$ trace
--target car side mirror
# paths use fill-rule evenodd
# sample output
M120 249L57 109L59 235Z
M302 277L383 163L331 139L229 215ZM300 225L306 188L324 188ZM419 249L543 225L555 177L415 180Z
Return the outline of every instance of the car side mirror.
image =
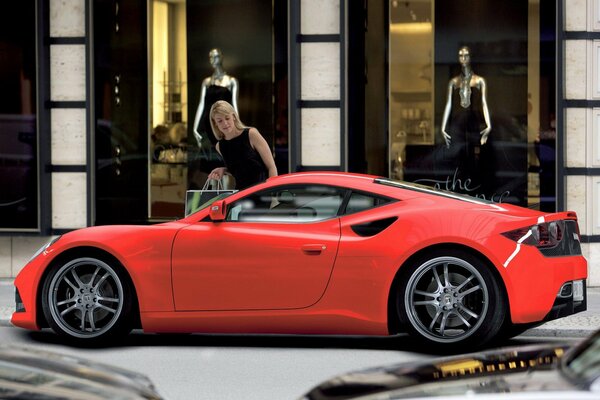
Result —
M217 222L225 220L227 209L226 204L224 200L219 200L217 201L216 201L210 205L209 214L210 219L214 222Z

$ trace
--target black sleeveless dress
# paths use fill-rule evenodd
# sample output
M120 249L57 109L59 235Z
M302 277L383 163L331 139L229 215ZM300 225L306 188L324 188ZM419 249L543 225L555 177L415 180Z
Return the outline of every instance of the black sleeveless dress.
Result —
M208 138L213 146L216 144L217 140L214 135L210 123L210 118L209 116L212 105L219 100L224 100L232 104L232 92L226 87L215 85L209 85L206 90L204 106L199 126L199 130L203 136Z
M452 109L449 119L450 123L448 129L452 139L451 146L454 150L455 154L456 177L461 180L464 185L468 181L472 189L478 188L472 194L487 193L487 186L492 183L490 176L489 164L491 160L487 150L490 143L486 146L480 146L481 132L486 126L483 110L482 91L477 87L471 87L470 106L466 108L462 107L460 101L460 88L455 87L452 94Z
M239 136L229 140L223 139L219 140L219 149L229 173L233 175L236 181L236 189L241 190L266 180L267 175L267 171L262 159L256 150L251 147L249 136L249 128L245 128Z
M450 121L449 132L451 133L453 142L461 143L471 147L480 141L480 132L484 129L486 125L483 113L482 94L479 88L475 87L471 88L470 106L466 108L462 107L460 103L461 99L459 94L460 88L456 87L453 91L452 96L452 108L449 120Z

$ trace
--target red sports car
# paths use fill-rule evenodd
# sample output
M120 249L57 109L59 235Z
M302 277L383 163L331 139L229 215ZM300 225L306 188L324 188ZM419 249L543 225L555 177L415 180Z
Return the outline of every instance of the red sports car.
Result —
M66 233L40 249L15 279L17 305L11 321L14 325L33 330L49 327L59 334L84 342L108 341L139 327L148 332L167 332L389 335L405 331L431 346L455 350L469 346L481 346L495 338L512 336L533 325L586 310L587 263L581 252L577 218L574 212L543 213L507 204L499 204L413 184L373 176L344 173L320 172L283 175L215 201L181 220L150 226L97 226Z

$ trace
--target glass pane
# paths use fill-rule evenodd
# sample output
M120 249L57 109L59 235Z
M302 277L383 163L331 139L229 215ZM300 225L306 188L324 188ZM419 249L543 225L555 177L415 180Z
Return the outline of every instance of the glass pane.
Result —
M187 129L188 114L186 16L186 1L174 1L154 0L149 3L151 8L149 23L151 56L150 61L150 118L151 122L150 137L150 214L151 218L179 217L183 215L187 183L187 170L188 152Z
M119 223L146 223L148 218L148 68L147 0L119 2L112 0L96 0L90 3L93 7L93 26L94 96L95 142L94 152L96 168L95 179L95 225Z
M0 230L38 230L38 190L36 110L36 35L35 2L31 1L5 2L0 19L0 86L2 90L0 101L0 189Z
M189 89L188 148L188 189L200 189L206 181L208 171L223 164L214 146L216 141L208 122L207 114L212 104L219 99L230 101L237 109L241 121L248 126L256 127L276 153L275 158L279 173L287 172L287 17L287 2L266 0L233 0L225 2L217 2L210 0L187 0L188 85ZM224 75L226 79L214 79ZM230 38L244 38L238 41ZM231 84L233 78L237 84Z
M287 2L264 0L218 2L206 0L154 0L149 3L153 11L148 23L151 34L150 133L150 213L153 218L182 217L186 190L197 190L203 187L211 170L224 165L215 147L216 141L209 123L208 112L216 100L226 100L236 108L241 120L248 126L256 127L274 150L278 173L286 173L288 168L287 87ZM225 188L233 186L226 181Z
M528 134L528 204L534 207L538 203L540 211L556 211L556 95L556 5L552 2L543 2L529 1L529 51Z
M404 168L407 146L432 146L434 141L433 132L433 44L432 1L405 2L391 1L390 14L390 97L390 177L397 179L404 179Z
M325 186L312 185L310 186L299 186L278 188L272 189L248 196L232 204L228 214L228 220L232 221L253 222L268 222L301 223L319 221L337 216L345 192L344 190Z
M345 209L345 214L350 214L359 212L373 208L387 203L391 201L390 199L379 197L374 197L370 195L354 192L351 195L347 205Z
M555 4L532 1L511 0L506 2L457 0L452 2L415 1L403 2L392 0L390 4L390 177L426 184L498 202L505 202L549 210L555 208L555 129L554 125L555 59Z

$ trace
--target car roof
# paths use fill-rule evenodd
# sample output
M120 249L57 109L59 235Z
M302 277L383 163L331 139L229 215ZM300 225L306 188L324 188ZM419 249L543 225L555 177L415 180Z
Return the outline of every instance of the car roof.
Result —
M306 171L304 172L299 172L280 175L267 179L270 181L288 181L286 180L295 181L301 181L314 180L318 181L336 179L347 180L356 182L360 181L365 182L371 182L380 177L373 175L348 172L332 171Z

